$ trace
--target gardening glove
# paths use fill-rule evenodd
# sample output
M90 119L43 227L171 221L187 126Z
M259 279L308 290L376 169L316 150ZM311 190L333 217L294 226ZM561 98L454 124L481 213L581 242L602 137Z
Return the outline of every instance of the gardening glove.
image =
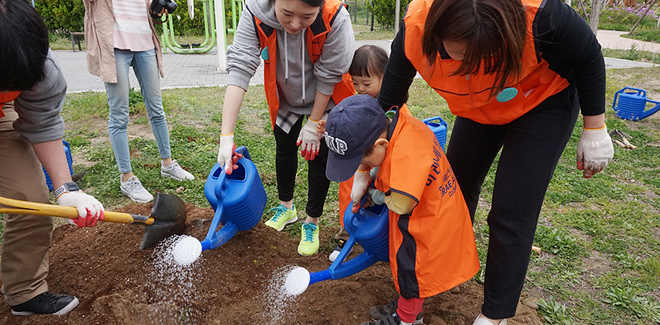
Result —
M221 135L217 161L219 165L223 166L223 170L225 171L227 175L230 175L234 169L239 167L234 165L235 163L232 159L234 155L235 150L234 137L233 133L229 133L231 134Z
M370 183L371 183L371 176L368 170L360 170L358 169L354 175L352 187L350 197L353 203L352 208L352 213L357 213L359 209L360 203L362 198L366 193Z
M320 147L320 140L321 136L317 132L317 126L319 121L308 118L306 123L300 132L297 140L296 145L301 146L301 156L305 158L305 160L313 160L318 154Z
M614 150L611 138L607 131L606 125L598 129L590 129L584 128L577 147L577 168L583 171L583 175L585 178L589 178L593 175L603 170L613 158Z
M76 191L72 192L65 192L57 198L57 204L63 206L71 206L77 208L79 218L70 220L80 228L87 226L91 227L95 226L98 220L104 220L105 218L103 205L95 198L81 191Z
M374 205L380 205L385 203L384 201L385 193L375 188L369 188L368 192Z

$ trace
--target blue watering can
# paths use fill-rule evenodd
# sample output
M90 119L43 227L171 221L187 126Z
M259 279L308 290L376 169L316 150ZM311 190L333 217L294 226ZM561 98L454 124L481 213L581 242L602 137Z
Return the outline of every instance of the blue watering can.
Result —
M660 102L647 99L645 90L629 87L625 87L615 93L612 107L615 111L618 118L635 121L640 120L649 116L660 110ZM655 106L647 110L646 111L647 103L650 103Z
M202 250L213 249L223 245L239 231L246 231L257 225L260 221L266 205L266 193L256 168L245 145L236 149L237 153L243 154L243 158L237 161L238 169L234 170L231 175L227 175L219 164L215 164L208 177L204 187L205 196L214 210L215 214L206 237L201 243ZM218 230L220 223L222 227Z
M445 146L447 135L447 124L440 116L429 118L422 120L434 133L443 151L445 150Z
M350 203L344 215L344 226L351 235L339 255L328 269L322 271L311 273L302 268L296 268L287 276L286 290L291 294L297 295L303 292L308 286L321 281L341 279L359 272L379 261L389 262L389 211L385 204L360 209L356 214L351 211L352 203ZM344 260L350 252L356 241L365 249L363 253L345 262Z

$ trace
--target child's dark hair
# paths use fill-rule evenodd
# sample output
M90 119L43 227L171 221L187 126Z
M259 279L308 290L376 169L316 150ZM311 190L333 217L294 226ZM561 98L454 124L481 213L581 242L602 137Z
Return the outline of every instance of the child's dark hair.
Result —
M27 0L0 0L0 43L2 47L0 51L0 91L21 91L29 89L45 78L45 63L49 46L48 30L42 18Z
M322 6L325 0L299 0L313 7L318 7ZM277 0L269 0L274 3Z
M460 75L474 74L482 71L486 74L495 74L496 78L492 94L499 92L506 87L507 83L517 80L522 70L522 59L527 33L527 26L525 10L520 0L434 0L429 10L422 39L422 49L429 62L434 62L440 46L444 40L466 43L465 55L459 68L453 74Z
M349 73L351 76L372 77L382 77L384 73L388 60L388 56L384 49L375 45L363 45L355 51L353 60L349 69Z

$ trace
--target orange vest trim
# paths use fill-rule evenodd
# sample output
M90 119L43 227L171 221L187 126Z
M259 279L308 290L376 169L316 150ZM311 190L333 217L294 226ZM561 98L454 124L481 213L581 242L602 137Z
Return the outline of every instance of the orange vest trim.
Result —
M10 102L16 99L21 93L21 91L10 91L8 92L0 92L0 117L4 117L5 115L2 109L6 103Z
M393 191L406 195L419 202L409 216L400 216L391 211L389 215L389 252L391 269L396 289L405 297L429 297L445 291L472 278L480 268L469 212L451 167L434 134L428 126L408 113L401 110L389 142L385 158L379 170L375 183L376 188L386 193Z
M495 82L495 76L481 73L474 75L450 75L460 67L461 62L450 59L443 59L438 54L434 63L430 65L423 53L421 41L424 30L424 24L433 0L415 0L410 3L404 22L405 26L405 52L407 57L426 82L438 92L447 102L451 111L455 115L471 119L479 123L500 125L508 123L523 115L551 96L556 94L569 86L569 82L554 71L550 70L547 61L543 60L536 49L533 32L533 22L542 0L521 0L526 9L527 27L527 35L523 59L522 73L518 82L512 81L509 86L496 96L491 96L491 90Z
M252 15L259 39L262 52L262 58L264 61L264 86L270 114L272 128L274 128L280 104L277 88L276 72L277 58L277 38L275 29L260 21L256 16ZM332 23L342 7L346 7L346 4L337 0L326 0L321 8L319 15L315 21L307 28L306 37L307 50L312 62L316 62L321 56L326 38L326 34L332 29ZM337 104L346 97L356 94L350 75L346 73L342 76L342 80L335 85L332 97L333 101Z

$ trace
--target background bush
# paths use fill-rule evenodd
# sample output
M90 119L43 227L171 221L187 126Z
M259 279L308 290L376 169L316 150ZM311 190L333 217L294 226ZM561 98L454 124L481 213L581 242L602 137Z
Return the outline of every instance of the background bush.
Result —
M44 19L50 33L62 37L69 37L69 32L84 31L84 16L85 10L82 0L35 0L35 8ZM204 35L203 4L201 1L194 1L194 19L190 19L187 8L187 4L185 0L175 0L178 6L175 12L172 16L175 35ZM225 15L226 27L231 29L231 0L224 0L225 4ZM162 34L162 25L157 23L156 28L158 34Z
M393 28L395 20L395 0L372 0L368 7L369 11L373 14L377 22L382 26L388 28ZM410 0L400 0L400 15L399 19L403 19L407 6Z

